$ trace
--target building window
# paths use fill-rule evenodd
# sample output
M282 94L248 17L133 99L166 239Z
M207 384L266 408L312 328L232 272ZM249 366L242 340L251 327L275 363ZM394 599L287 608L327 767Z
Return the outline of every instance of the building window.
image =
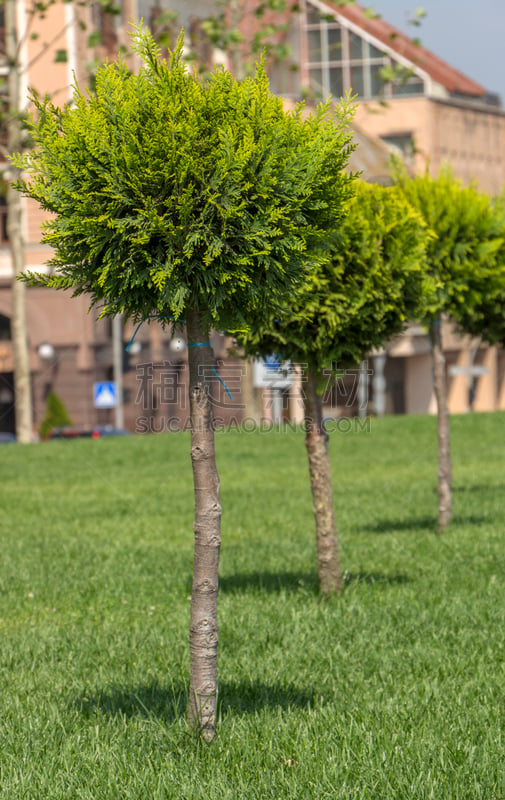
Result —
M381 138L392 151L403 158L407 163L411 163L416 151L415 144L412 132L408 131L409 132L394 132L390 134L382 136Z
M5 12L3 6L3 2L0 8L0 57L5 56L6 49L5 32Z
M424 81L412 72L406 72L397 62L367 39L366 35L361 36L352 31L330 14L321 12L315 5L307 2L306 29L309 79L310 87L316 96L326 96L330 94L337 98L345 94L349 90L360 99L386 99L399 96L410 96L423 94L425 90ZM401 77L385 83L384 73L391 73L391 68L397 69Z
M405 76L404 78L395 80L390 84L391 92L394 97L399 96L403 96L424 95L424 81L420 78L416 76L410 76L412 77Z
M0 314L0 341L7 341L11 340L11 332L10 319L4 315Z
M121 4L117 5L112 3L94 2L91 7L93 30L96 32L90 36L88 42L88 46L95 46L100 43L107 57L115 58L118 49L117 22L121 15Z
M0 245L8 243L8 233L7 220L8 210L7 201L5 197L0 196Z

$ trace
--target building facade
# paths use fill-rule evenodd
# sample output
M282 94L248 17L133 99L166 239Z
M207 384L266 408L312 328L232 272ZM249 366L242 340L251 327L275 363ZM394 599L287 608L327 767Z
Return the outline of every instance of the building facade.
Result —
M267 61L274 90L291 102L305 97L308 104L330 94L337 98L349 91L358 98L355 135L358 146L351 166L370 181L389 182L388 152L400 153L411 170L436 172L446 160L465 183L475 179L482 190L498 194L505 184L505 115L498 98L380 19L367 14L361 6L304 0L296 13L257 16L257 0L226 4L229 23L244 30L244 43L227 52L210 43L201 22L220 10L214 0L197 0L190 4L177 0L125 0L117 3L118 15L105 15L99 3L54 3L45 16L30 20L31 3L21 0L16 3L23 93L27 98L29 85L62 104L69 100L74 79L86 86L93 61L102 61L127 42L129 21L142 18L171 43L184 25L187 47L205 64L220 62L241 73L255 56L247 47L255 33L272 23L269 41L290 55L276 61L274 48ZM45 398L52 388L64 401L75 424L87 427L115 420L115 411L95 407L93 385L114 378L113 324L88 312L86 299L44 289L27 290L27 326L33 394L33 424L36 431L44 413ZM143 324L128 355L124 353L122 364L125 427L142 431L169 429L175 418L184 426L187 415L183 399L187 368L183 331L164 330L156 322ZM505 359L502 351L456 336L448 323L444 331L451 412L505 408ZM392 413L434 412L428 336L415 325L387 346L385 354L372 354L369 359L376 378L386 377L385 409ZM0 198L0 431L15 430L15 396L11 319L12 264L6 226L7 204ZM249 368L240 388L236 379L248 368L226 355L229 341L215 332L213 343L220 370L227 371L241 402L229 403L218 384L217 414L225 420L245 414L255 399ZM23 199L23 227L26 267L36 271L45 270L50 252L40 244L41 211ZM128 324L119 333L122 350L134 331ZM9 69L0 56L0 79ZM370 410L374 411L374 381L372 374ZM23 35L31 24L38 38ZM8 162L2 161L4 181L8 179ZM471 379L467 367L482 367ZM259 411L264 410L262 398L257 396ZM296 416L296 404L291 403L291 414Z
M337 3L306 0L298 35L300 84L308 87L313 96L340 96L350 92L357 97L356 123L368 136L382 142L393 152L400 155L412 173L437 174L443 164L450 163L455 175L465 183L475 182L481 190L497 196L505 187L505 114L499 98L376 15L368 13L358 4L341 6ZM504 408L505 388L504 378L505 362L503 350L457 335L447 320L443 332L449 390L449 407L453 413ZM435 401L432 389L430 347L427 334L419 325L412 325L405 333L387 346L385 365L380 358L377 367L386 369L386 411L392 413L434 413ZM364 178L375 181L373 174L365 170Z

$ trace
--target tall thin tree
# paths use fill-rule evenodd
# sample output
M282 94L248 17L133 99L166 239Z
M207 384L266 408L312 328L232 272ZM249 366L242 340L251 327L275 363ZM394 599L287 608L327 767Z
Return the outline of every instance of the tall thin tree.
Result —
M503 297L504 243L505 231L502 214L496 209L488 195L479 192L475 186L465 186L453 176L451 169L447 165L435 178L427 174L410 179L400 167L396 175L398 186L406 198L421 215L432 234L427 247L427 270L433 280L434 292L423 319L428 329L431 345L433 369L433 384L437 407L438 433L438 530L443 533L452 519L452 469L450 435L450 420L447 392L447 380L442 328L445 319L452 318L469 332L473 332L469 320L478 321L478 303L486 305L486 292L490 300L494 290L497 297ZM481 330L485 331L485 320L482 320Z
M22 443L32 442L32 406L30 368L26 316L26 286L16 279L25 269L24 245L22 223L22 198L9 181L7 192L7 230L12 263L12 285L11 324L14 360L15 412L17 440ZM20 60L20 39L17 22L18 10L16 0L4 0L6 55L8 70L8 99L6 115L7 131L7 148L8 154L19 152L22 148L21 87L22 67ZM20 177L19 167L11 166L14 181Z
M211 397L214 364L209 339L209 326L257 325L269 310L275 313L325 257L325 241L336 233L350 179L343 171L348 159L350 109L327 104L306 120L300 108L286 114L281 100L270 94L265 73L260 66L255 77L238 84L225 70L217 69L208 79L188 70L184 63L182 36L167 65L148 31L140 27L133 41L143 65L133 76L122 62L101 67L96 75L96 94L86 95L76 89L73 104L61 109L34 96L36 115L31 128L37 147L15 163L28 174L16 187L54 214L45 226L44 240L54 248L53 274L27 277L29 282L90 294L92 304L101 304L103 316L123 313L139 321L156 315L163 323L186 321L190 356L191 448L195 494L195 546L190 633L191 666L189 700L189 725L210 741L215 732L217 692L217 603L221 508L214 445Z
M373 348L381 346L394 334L400 332L425 300L426 282L423 263L426 234L421 218L402 197L398 190L356 182L356 193L347 204L337 239L330 248L330 257L313 275L311 283L300 292L283 315L270 316L266 323L242 338L249 352L258 354L279 353L285 358L304 365L304 408L307 451L315 521L319 586L323 594L339 593L342 583L327 436L323 422L322 390L325 382L322 371L355 363Z
M21 176L19 169L14 163L9 166L9 180L7 188L7 233L12 265L11 322L14 362L16 439L22 443L32 442L33 411L26 306L26 286L16 278L25 270L24 216L22 199L12 186ZM3 11L5 31L5 56L7 67L6 103L1 115L7 132L5 153L7 157L22 150L26 143L24 128L27 98L22 95L22 86L28 68L23 58L23 53L29 41L38 40L38 24L55 4L55 0L34 0L23 5L15 0L0 0L0 7ZM55 30L55 39L48 43L41 41L38 45L38 53L31 62L32 67L42 56L46 56L56 40L69 26L66 22L61 30ZM109 18L119 11L111 0L99 0L105 18ZM92 0L64 0L82 10L92 5ZM65 61L67 57L66 49L58 49L58 57ZM79 19L79 29L86 29L86 24L83 19ZM73 24L77 27L77 17Z

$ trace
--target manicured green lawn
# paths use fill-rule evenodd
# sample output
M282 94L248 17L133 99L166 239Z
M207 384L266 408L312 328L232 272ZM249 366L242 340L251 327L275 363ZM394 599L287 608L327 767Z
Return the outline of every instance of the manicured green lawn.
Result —
M0 521L2 552L0 563L0 797L4 800L159 800L163 798L367 800L465 800L505 798L505 414L453 418L454 524L444 537L436 536L436 449L434 418L390 418L372 421L371 433L331 434L335 499L347 587L342 598L325 603L317 596L313 526L303 435L217 433L217 453L222 485L223 537L220 601L220 725L217 740L210 747L188 739L186 732L187 647L192 560L192 489L188 434L1 447L0 454Z

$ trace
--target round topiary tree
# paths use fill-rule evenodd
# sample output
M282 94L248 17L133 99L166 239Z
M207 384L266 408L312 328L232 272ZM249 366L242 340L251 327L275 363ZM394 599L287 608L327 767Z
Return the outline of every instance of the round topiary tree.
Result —
M433 383L437 406L438 438L438 530L442 533L450 523L452 516L452 468L450 438L450 419L447 394L446 368L442 337L443 315L449 315L465 333L481 336L491 342L503 340L505 329L503 323L503 301L505 297L505 217L501 202L493 203L489 195L478 191L475 185L465 186L455 178L450 167L445 165L437 176L423 175L410 178L400 166L396 174L398 187L408 201L419 212L432 234L427 245L426 268L433 281L434 291L422 319L429 331L433 366Z
M486 198L485 204L488 223L488 241L481 244L482 258L478 272L473 273L471 302L453 304L451 311L452 317L461 331L488 343L505 345L505 194L495 198Z
M357 362L369 351L382 345L405 326L416 314L425 297L426 285L424 267L426 232L421 218L404 199L398 189L371 185L360 181L355 183L355 194L347 204L338 239L333 243L330 259L315 270L310 284L300 291L284 314L270 315L265 323L239 338L249 353L263 355L274 353L304 366L303 387L306 440L315 522L319 586L323 594L339 593L342 586L327 437L323 422L322 403L323 370Z
M270 94L265 73L261 66L254 77L239 84L221 67L207 79L185 68L181 37L167 65L147 31L139 28L133 42L143 64L138 74L130 75L124 63L106 65L97 72L95 94L84 95L77 87L72 104L62 109L36 97L32 133L37 147L15 161L27 175L16 187L53 214L44 229L44 241L54 247L51 275L29 275L28 282L90 294L91 303L101 305L103 315L122 313L138 321L154 316L187 324L190 372L191 448L195 493L195 542L190 631L191 670L189 696L189 725L209 740L214 736L217 692L217 601L221 510L209 394L214 362L209 342L209 327L232 328L257 325L267 311L277 308L325 257L326 243L337 231L352 180L342 171L348 160L350 138L346 128L351 112L348 106L323 105L306 120L300 108L285 113L280 99Z

